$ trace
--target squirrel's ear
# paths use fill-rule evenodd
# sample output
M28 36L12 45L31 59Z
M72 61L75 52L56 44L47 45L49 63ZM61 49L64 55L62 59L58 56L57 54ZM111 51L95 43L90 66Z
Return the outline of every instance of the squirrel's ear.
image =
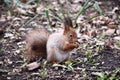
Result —
M65 30L68 31L70 27L73 27L72 21L70 17L66 17L65 16L64 21Z
M65 31L69 31L69 27L70 28L68 25L65 25Z

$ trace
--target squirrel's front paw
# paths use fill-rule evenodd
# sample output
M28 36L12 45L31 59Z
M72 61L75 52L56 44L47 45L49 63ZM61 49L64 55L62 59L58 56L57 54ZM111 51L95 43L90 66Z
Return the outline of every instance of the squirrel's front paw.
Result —
M79 47L79 43L77 42L74 43L76 49L77 48Z

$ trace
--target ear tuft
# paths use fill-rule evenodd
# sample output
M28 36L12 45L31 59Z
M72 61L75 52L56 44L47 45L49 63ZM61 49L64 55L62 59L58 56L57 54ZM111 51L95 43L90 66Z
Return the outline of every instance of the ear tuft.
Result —
M65 28L66 26L73 27L72 21L70 17L65 17L64 20L64 24Z

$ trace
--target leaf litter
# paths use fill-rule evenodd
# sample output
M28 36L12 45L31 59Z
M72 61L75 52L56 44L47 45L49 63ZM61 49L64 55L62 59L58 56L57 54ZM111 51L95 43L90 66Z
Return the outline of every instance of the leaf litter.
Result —
M106 6L108 5L102 5L106 2L103 1L99 2L101 5L99 6L104 9L102 10L105 11L111 11L111 13L105 15L99 16L95 18L90 20L91 17L95 16L97 11L96 10L95 12L93 8L91 8L79 16L76 22L78 26L77 33L79 37L80 47L73 52L72 56L74 60L73 62L70 62L66 64L64 63L61 65L44 64L46 60L40 60L39 63L35 62L31 63L27 63L24 57L25 57L24 52L25 54L25 40L24 42L25 37L24 37L27 31L35 27L41 26L49 28L49 23L46 18L45 13L46 8L56 9L55 10L55 12L61 16L62 14L59 10L58 4L55 0L51 0L47 1L40 1L38 6L34 6L37 4L30 6L31 5L25 7L29 7L29 9L22 8L25 6L19 7L22 5L18 6L14 6L17 8L14 8L13 12L14 14L9 15L7 11L7 7L4 4L4 3L0 6L3 10L3 12L0 12L1 17L0 18L0 24L2 24L0 30L0 75L1 73L0 79L5 79L12 80L10 79L19 80L27 79L31 80L36 79L34 80L43 79L47 80L50 79L69 79L67 80L76 79L84 79L82 80L91 79L98 79L98 77L105 78L110 78L110 75L115 74L117 78L112 77L115 79L120 78L119 73L120 75L120 69L119 71L120 65L120 26L119 21L120 15L118 15L118 10L112 2L109 2L108 6L113 5L111 6L115 8L113 9L108 9L111 8ZM74 20L76 15L76 14L82 7L85 2L84 0L72 0L68 1L70 6L67 6L65 1L62 0L62 4L65 9L66 9L66 5L70 11L70 15ZM57 18L52 12L49 12L51 22L55 24L53 28L55 31L59 31L59 28L62 26L60 21ZM34 15L39 14L43 14L38 17L33 18ZM25 65L27 64L28 68L28 70L24 69L24 65ZM111 72L108 75L107 72ZM92 4L92 1L91 3L88 4ZM42 5L45 4L47 5ZM33 19L31 20L32 17ZM25 26L23 25L26 24Z

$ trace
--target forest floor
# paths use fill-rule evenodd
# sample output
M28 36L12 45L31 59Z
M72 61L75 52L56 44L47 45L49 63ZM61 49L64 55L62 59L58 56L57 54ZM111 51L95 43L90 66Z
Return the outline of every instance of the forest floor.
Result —
M80 44L79 48L75 50L74 51L72 55L74 61L72 62L68 62L70 61L55 66L49 63L47 65L46 60L47 59L39 60L40 65L41 66L34 70L27 70L26 67L29 63L27 63L24 57L25 49L25 35L27 31L34 28L35 27L42 26L47 28L51 30L57 31L62 25L60 24L62 24L53 13L48 10L51 9L56 11L56 12L59 16L63 16L61 12L60 8L56 0L49 0L41 1L37 2L38 6L34 5L36 3L32 2L26 5L26 0L21 0L24 6L18 5L11 5L12 3L8 3L11 4L9 6L7 5L1 0L0 5L0 59L0 80L98 80L120 80L120 9L119 0L114 1L106 1L98 2L104 15L98 16L92 19L90 18L100 13L98 12L101 10L97 10L93 7L91 7L78 17L77 22L77 26L76 30L77 34L80 38L79 40ZM64 1L66 0L61 0L61 3L67 14L67 10L69 10L71 14L69 14L72 19L74 19L77 14L82 8L86 1L82 0L68 0L68 2ZM50 26L45 12L47 9L49 12L51 24ZM93 0L88 4L92 4L96 2ZM51 26L52 28L48 27Z

